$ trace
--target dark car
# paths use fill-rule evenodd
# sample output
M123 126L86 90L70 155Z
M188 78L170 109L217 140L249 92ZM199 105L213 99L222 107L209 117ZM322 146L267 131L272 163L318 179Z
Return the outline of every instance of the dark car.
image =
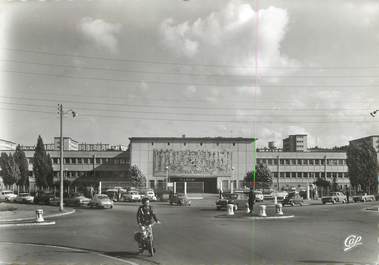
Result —
M34 197L34 203L37 204L53 205L57 205L57 200L59 204L59 198L56 197L54 193L38 192L37 192Z
M175 205L184 206L191 206L191 202L185 194L177 193L170 195L169 200L170 205L177 204Z
M223 199L218 199L216 202L216 209L219 210L226 209L228 204L232 204L235 211L236 210L246 208L247 203L248 205L248 200L249 196L247 192L236 192L234 193L223 193L222 198Z
M282 203L283 207L285 205L289 205L293 206L298 205L302 206L303 204L303 199L299 194L295 193L289 193L287 197L283 199Z
M88 206L88 205L91 200L83 195L84 194L79 193L75 193L71 195L70 198L65 199L64 202L67 206Z

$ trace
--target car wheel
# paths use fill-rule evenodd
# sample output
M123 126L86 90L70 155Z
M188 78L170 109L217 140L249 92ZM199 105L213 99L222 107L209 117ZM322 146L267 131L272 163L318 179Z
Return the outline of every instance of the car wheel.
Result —
M325 202L321 202L325 205L327 203Z

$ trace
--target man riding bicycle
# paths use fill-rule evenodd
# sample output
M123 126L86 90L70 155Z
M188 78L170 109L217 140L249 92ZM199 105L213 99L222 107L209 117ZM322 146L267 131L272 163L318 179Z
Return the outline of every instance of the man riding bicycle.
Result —
M160 222L157 218L151 206L150 207L150 202L148 198L143 198L142 201L142 205L138 208L137 215L137 222L143 234L145 232L150 235L151 239L152 237L152 225L155 221L157 223L161 223ZM144 246L142 241L138 241L139 247L139 253L142 253L144 250Z

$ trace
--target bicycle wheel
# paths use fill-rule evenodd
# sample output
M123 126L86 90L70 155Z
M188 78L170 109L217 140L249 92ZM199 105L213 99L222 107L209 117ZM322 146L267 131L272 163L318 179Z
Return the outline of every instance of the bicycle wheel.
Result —
M148 241L148 249L151 256L154 256L155 251L153 247L153 242L151 236Z

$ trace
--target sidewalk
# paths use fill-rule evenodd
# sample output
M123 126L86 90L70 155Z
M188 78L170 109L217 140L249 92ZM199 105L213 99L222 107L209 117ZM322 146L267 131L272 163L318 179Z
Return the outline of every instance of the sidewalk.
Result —
M55 217L72 213L75 211L73 208L65 208L63 213L60 212L58 206L51 206L41 205L27 204L5 203L0 203L0 223L13 222L18 222L23 221L32 220L36 219L36 209L42 209L44 218Z

